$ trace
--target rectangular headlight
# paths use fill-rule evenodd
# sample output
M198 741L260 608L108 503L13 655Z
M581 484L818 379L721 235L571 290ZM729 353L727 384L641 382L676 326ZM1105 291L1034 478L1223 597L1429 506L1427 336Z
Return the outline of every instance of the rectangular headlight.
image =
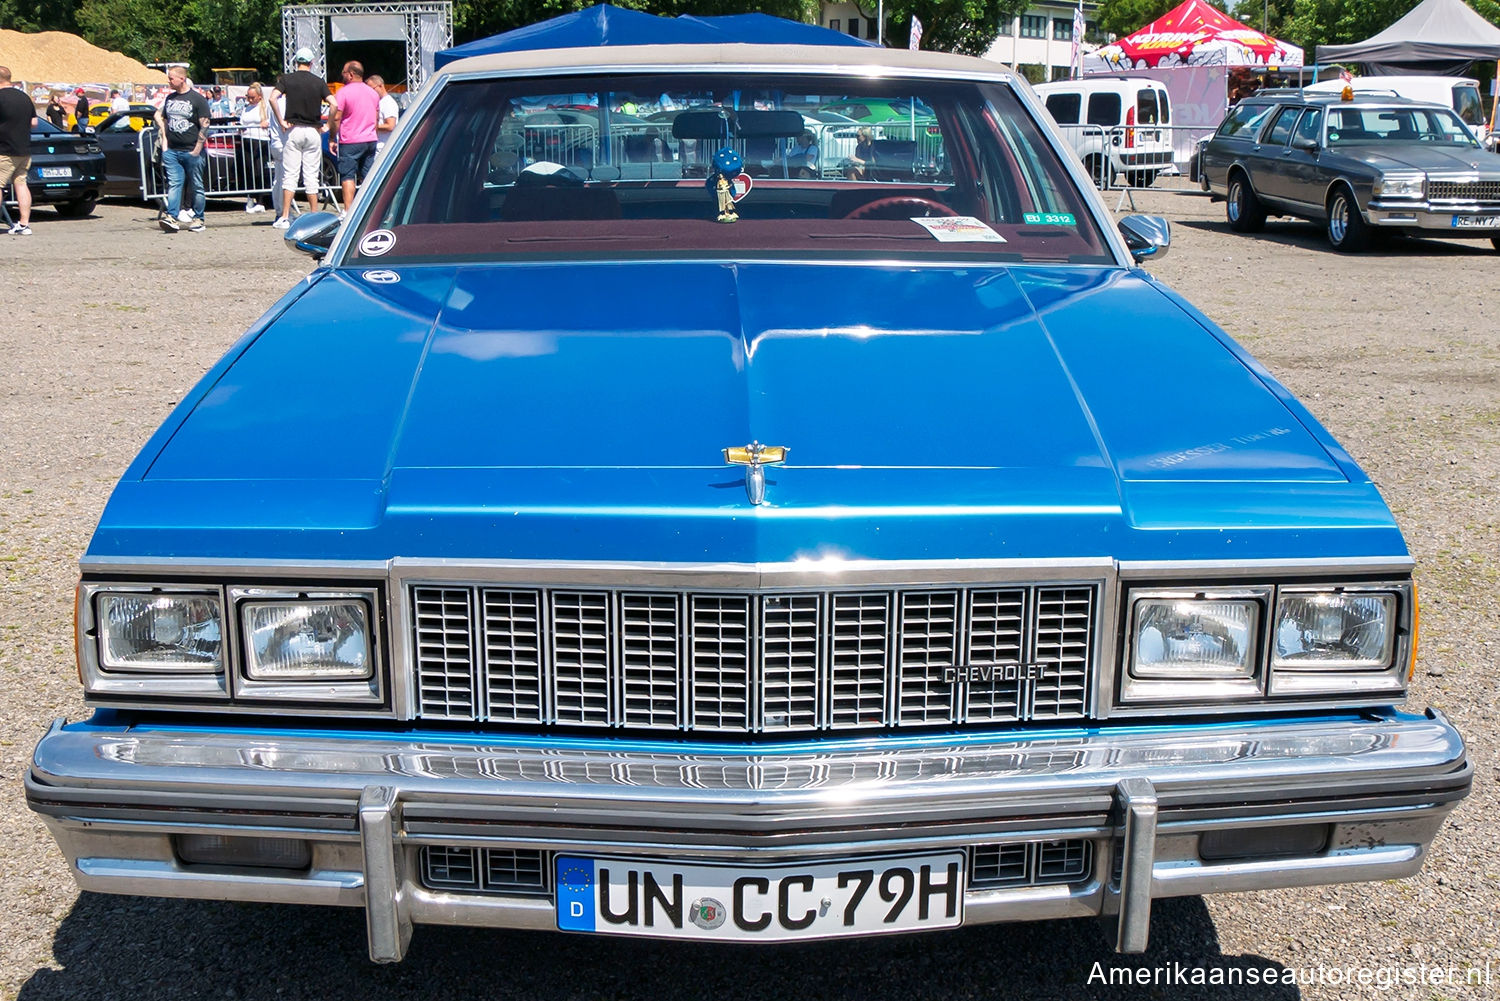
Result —
M222 608L218 595L152 591L103 593L97 595L97 624L100 669L106 672L186 674L216 674L222 671L224 662Z
M367 605L359 599L326 599L289 602L275 601L247 601L241 605L245 638L245 675L255 681L325 681L369 679L374 671Z
M1273 670L1380 670L1390 667L1394 643L1396 596L1388 593L1309 592L1283 594L1278 604L1274 632Z
M1376 179L1372 187L1373 194L1382 197L1407 197L1420 198L1425 192L1425 175L1417 174L1415 175L1387 175Z
M1261 696L1263 625L1270 594L1269 587L1138 591L1132 597L1126 667L1121 694L1126 701L1165 701L1229 699Z
M1177 598L1147 598L1136 603L1131 675L1140 678L1244 678L1253 676L1260 605L1252 600L1212 600Z

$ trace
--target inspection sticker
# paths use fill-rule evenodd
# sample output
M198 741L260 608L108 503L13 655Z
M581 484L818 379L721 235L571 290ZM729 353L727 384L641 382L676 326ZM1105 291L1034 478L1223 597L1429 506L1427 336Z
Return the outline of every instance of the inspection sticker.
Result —
M982 221L974 217L964 216L953 217L912 217L912 221L924 227L938 242L982 242L1005 243L1005 239Z
M1076 226L1076 220L1073 214L1068 213L1044 212L1042 213L1023 213L1023 222L1029 225Z

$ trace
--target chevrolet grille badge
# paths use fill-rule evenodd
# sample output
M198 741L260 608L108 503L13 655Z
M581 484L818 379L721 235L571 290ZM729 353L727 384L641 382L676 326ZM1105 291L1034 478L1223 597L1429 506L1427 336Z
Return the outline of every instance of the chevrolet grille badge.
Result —
M749 445L732 447L723 449L725 463L747 466L745 483L748 497L752 505L759 505L764 502L765 492L765 483L764 466L784 462L789 451L787 447L763 445L757 441L753 441Z

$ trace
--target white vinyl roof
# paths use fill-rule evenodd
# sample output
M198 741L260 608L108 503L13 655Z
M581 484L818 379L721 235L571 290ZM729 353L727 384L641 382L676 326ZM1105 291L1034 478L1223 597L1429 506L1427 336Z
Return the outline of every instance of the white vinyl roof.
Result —
M509 72L532 75L538 70L673 70L688 67L760 67L775 69L848 72L857 75L928 75L953 77L1021 79L1013 71L992 61L946 53L872 47L722 44L714 45L671 45L611 46L534 50L478 56L450 62L434 78L474 73L503 75Z

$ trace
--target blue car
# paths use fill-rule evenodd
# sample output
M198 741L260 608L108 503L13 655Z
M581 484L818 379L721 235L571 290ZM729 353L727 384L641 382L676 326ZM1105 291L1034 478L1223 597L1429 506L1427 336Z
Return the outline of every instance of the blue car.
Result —
M1472 778L1462 739L1438 711L1403 705L1418 646L1412 556L1372 481L1300 403L1229 336L1139 266L1170 246L1164 220L1111 215L1019 76L990 61L865 47L680 45L565 49L470 58L445 67L402 121L348 217L304 215L286 239L319 261L185 397L119 481L83 559L77 609L79 670L93 716L55 725L38 744L25 789L88 891L361 907L374 961L401 960L415 924L455 924L763 944L1105 914L1119 950L1144 950L1156 897L1409 876ZM815 178L745 176L744 149L798 138L805 110L834 99L918 103L932 110L930 171ZM514 140L527 116L585 105L557 161L522 153ZM676 110L647 172L625 148L639 118Z

